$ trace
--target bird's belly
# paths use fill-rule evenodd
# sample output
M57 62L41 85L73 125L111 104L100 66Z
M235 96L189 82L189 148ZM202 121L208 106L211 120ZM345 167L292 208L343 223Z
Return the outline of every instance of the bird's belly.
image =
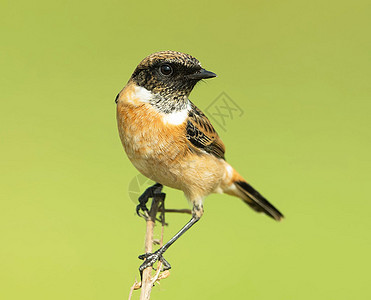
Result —
M209 155L195 155L190 153L184 156L178 157L174 160L164 159L159 159L159 156L151 157L150 155L145 158L136 156L127 155L133 164L142 174L156 182L160 183L166 186L181 190L185 193L188 198L202 198L214 192L219 192L225 173L225 162Z
M132 144L124 146L126 152L131 162L142 174L156 182L178 189L182 189L181 178L182 180L181 171L181 166L180 161L183 160L180 153L174 153L174 151L166 147L165 148L159 147L159 145L153 142L147 143L147 141L138 141L134 148Z

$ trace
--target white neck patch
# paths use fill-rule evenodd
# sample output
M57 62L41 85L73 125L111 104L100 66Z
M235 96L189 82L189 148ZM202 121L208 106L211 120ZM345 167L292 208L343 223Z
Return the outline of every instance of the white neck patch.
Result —
M128 99L129 103L131 101L137 101L141 102L146 103L150 102L150 100L153 96L153 95L150 91L143 87L138 86L136 85L134 89L134 91L130 98L132 99Z
M191 109L191 105L189 101L187 105L184 109L176 111L172 113L167 113L159 112L159 116L161 117L164 124L179 125L183 123L188 117L188 113ZM136 86L133 94L132 95L132 99L127 99L130 101L134 100L138 101L142 103L150 103L154 96L150 91L143 87L137 86Z
M162 115L162 119L165 124L178 125L182 124L188 117L188 113L191 108L190 103L189 102L187 106L185 109L168 114L160 114Z

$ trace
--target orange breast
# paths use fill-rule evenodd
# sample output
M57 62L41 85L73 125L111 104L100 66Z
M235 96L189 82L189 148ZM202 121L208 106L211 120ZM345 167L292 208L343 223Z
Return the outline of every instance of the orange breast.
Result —
M157 160L172 159L179 155L179 152L184 152L186 146L185 129L185 124L178 125L164 124L162 120L162 116L149 104L144 104L136 107L128 104L120 103L117 110L117 117L120 136L125 149L130 156L137 157L147 156L148 157L155 156Z
M117 118L120 137L125 150L129 158L135 167L142 173L153 180L177 188L181 187L173 182L177 182L176 167L185 157L188 151L185 134L185 124L176 125L166 124L163 123L161 113L157 112L150 104L142 104L137 106L123 102L119 102L117 108Z

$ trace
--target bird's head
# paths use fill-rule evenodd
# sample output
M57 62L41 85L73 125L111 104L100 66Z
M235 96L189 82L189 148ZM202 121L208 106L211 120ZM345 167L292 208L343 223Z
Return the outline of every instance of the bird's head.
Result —
M154 94L158 94L164 98L188 97L188 96L198 81L204 79L216 77L214 73L203 69L199 61L190 55L179 52L171 51L163 51L161 52L153 53L142 60L137 67L132 75L131 79L138 85L146 89Z

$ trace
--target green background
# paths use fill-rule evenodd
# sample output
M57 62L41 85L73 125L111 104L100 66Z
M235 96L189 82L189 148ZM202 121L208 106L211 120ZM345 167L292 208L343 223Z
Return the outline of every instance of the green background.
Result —
M152 299L370 299L371 205L369 193L371 140L370 133L370 1L165 1L161 2L105 1L3 1L0 7L1 54L0 165L0 299L126 299L140 264L137 255L143 253L145 224L135 213L135 203L129 198L128 185L138 173L126 157L119 140L115 117L115 96L125 84L139 61L150 53L169 49L190 53L201 61L204 67L217 73L218 77L196 87L190 98L203 110L223 92L229 95L245 113L228 120L225 131L215 125L227 147L226 159L286 215L286 219L279 224L249 209L239 200L226 195L211 195L206 199L204 218L168 251L166 257L172 264L171 276L153 289ZM168 215L165 239L169 239L188 219L188 215ZM188 205L181 192L167 189L167 207L184 208ZM135 292L133 299L139 299L139 292Z

